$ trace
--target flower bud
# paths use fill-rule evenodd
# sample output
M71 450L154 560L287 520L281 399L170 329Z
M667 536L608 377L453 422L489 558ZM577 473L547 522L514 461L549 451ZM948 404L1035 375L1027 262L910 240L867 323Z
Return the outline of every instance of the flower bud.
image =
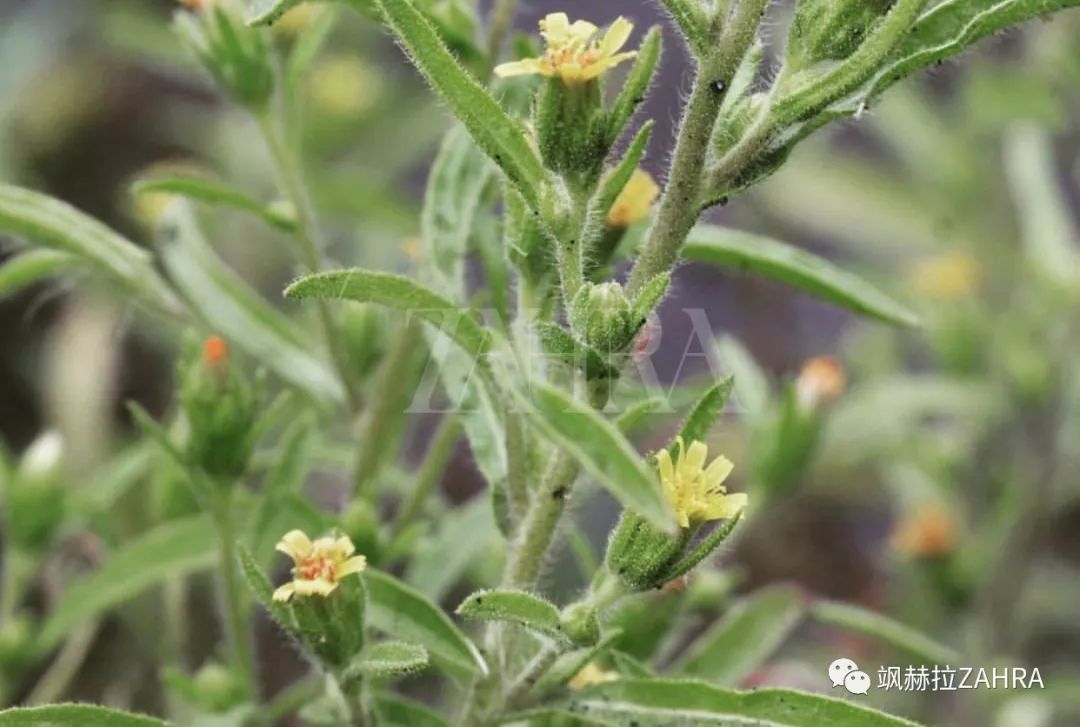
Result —
M186 450L188 460L213 477L231 479L242 475L246 470L254 444L253 434L258 412L258 398L253 387L243 379L230 360L229 347L223 339L215 336L204 341L200 355L196 346L189 344L179 372L180 385L179 400L190 427Z
M636 332L633 322L632 307L621 286L614 282L597 284L586 283L575 297L572 307L571 320L574 330L591 346L603 353L612 353L621 351L631 340Z
M635 590L646 590L662 586L668 579L668 575L681 556L688 540L688 531L684 530L675 535L657 529L633 512L625 511L614 531L608 545L606 559L608 569Z
M226 711L240 703L244 700L244 686L229 669L216 662L211 662L204 665L195 675L193 681L193 695L198 705L213 713L221 713Z
M274 63L271 43L264 30L249 27L243 20L243 8L234 0L182 0L188 9L177 14L174 25L180 37L222 88L237 102L252 109L261 110L267 105L274 91L275 80Z
M577 646L590 646L596 644L600 637L600 629L596 606L589 603L579 602L566 607L561 614L561 625L564 632Z
M831 403L841 396L846 387L846 374L838 360L832 357L815 357L806 362L796 382L796 399L800 407L806 411L813 411Z
M554 171L573 180L580 177L591 179L598 174L608 150L608 144L604 131L604 111L599 83L595 80L573 85L567 85L553 77L544 82L537 95L534 113L534 121L539 149L546 165Z
M654 204L661 191L659 186L649 173L641 169L636 169L607 214L605 222L607 227L615 229L626 229L647 219L651 213Z

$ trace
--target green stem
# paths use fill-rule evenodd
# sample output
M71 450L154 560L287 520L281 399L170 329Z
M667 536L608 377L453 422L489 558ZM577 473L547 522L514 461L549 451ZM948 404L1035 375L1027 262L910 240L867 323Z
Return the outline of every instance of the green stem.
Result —
M456 415L450 414L442 422L428 445L426 454L417 474L414 485L408 497L403 504L394 526L394 532L399 533L406 526L414 521L430 498L435 487L440 481L462 431L462 424Z
M672 268L677 261L682 245L700 214L705 170L714 129L725 95L742 60L754 39L768 0L741 0L730 21L716 44L716 50L701 60L680 128L664 194L652 229L631 274L627 292L635 295L647 281Z
M354 473L354 495L374 498L373 485L386 455L390 448L412 391L414 354L422 341L422 330L419 323L414 321L403 325L382 362L376 376L374 389L376 393L361 423L357 456Z
M804 89L791 94L776 102L776 125L782 127L806 119L855 90L873 76L908 32L930 0L898 0L875 31L848 59L817 82Z
M533 588L560 518L565 510L571 487L580 469L574 458L563 452L559 452L551 463L540 486L534 494L528 510L522 523L518 540L511 551L504 575L503 585L507 587L529 589Z
M256 116L258 127L271 156L280 189L294 209L297 224L295 234L304 267L308 273L318 273L322 267L322 253L316 216L308 191L298 156L288 147L269 113ZM317 307L320 323L326 343L348 396L350 404L355 411L359 406L360 398L348 358L336 333L336 328L329 305L326 300L318 300Z
M259 713L257 719L252 719L249 726L276 724L287 717L294 714L323 694L325 689L323 678L309 678L293 684L283 690L271 700L267 706Z
M231 650L233 668L240 677L250 696L254 697L256 693L254 650L250 631L248 602L245 590L239 575L232 493L229 489L233 483L217 483L225 492L218 497L214 513L219 541L221 587L224 609L226 637Z

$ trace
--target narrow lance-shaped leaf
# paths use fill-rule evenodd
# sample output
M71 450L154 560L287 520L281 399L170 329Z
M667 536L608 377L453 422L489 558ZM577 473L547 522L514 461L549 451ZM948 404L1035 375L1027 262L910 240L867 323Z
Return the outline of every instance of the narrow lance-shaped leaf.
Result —
M528 142L524 126L507 114L494 98L465 71L446 47L433 26L416 8L410 0L377 0L385 18L418 68L463 124L481 149L496 162L534 210L539 209L541 189L545 184L545 175L537 154Z
M706 15L703 4L698 0L661 0L663 5L676 23L690 48L697 56L705 53L707 49L709 21Z
M296 226L295 218L287 213L277 210L222 182L191 175L175 175L171 176L157 176L137 181L132 188L133 194L148 194L152 193L171 194L214 205L220 205L253 214L271 226L284 231L294 230Z
M79 704L63 704L25 708L14 708L0 712L0 727L169 727L168 723L152 717L102 707Z
M170 315L181 316L184 308L168 286L155 271L148 253L104 225L64 202L34 191L0 184L0 231L46 247L73 255L89 264L89 268L106 274L159 310Z
M658 527L665 529L674 528L674 517L657 481L640 456L614 424L592 409L574 400L562 391L534 381L531 400L519 395L519 403L545 435L568 453L588 471L618 500Z
M473 593L457 608L457 613L465 618L490 621L502 621L514 623L549 637L564 638L559 611L554 605L543 599L526 592L517 590L492 590Z
M369 600L367 615L368 622L375 628L395 638L425 646L436 664L458 678L486 674L487 667L479 652L469 639L455 626L439 607L414 589L381 571L369 569L364 574Z
M443 331L468 354L478 356L487 352L490 345L489 333L473 317L439 294L402 276L359 269L351 269L307 276L296 281L285 290L286 297L300 299L340 299L374 303L404 311L419 317Z
M810 605L808 613L809 617L816 621L877 639L928 663L939 664L956 664L960 657L956 651L905 625L880 613L850 604L830 601L819 601Z
M465 299L464 261L477 210L494 170L490 162L479 150L463 128L457 126L448 133L431 170L421 220L421 234L428 251L426 259L437 288L449 295Z
M731 395L734 385L734 377L728 377L707 390L688 415L681 428L680 435L687 446L696 441L707 442L708 435L721 415ZM675 445L671 445L673 457Z
M400 698L387 692L377 692L374 699L374 711L377 716L380 727L448 727L449 723L438 714L420 703Z
M723 619L696 640L681 666L681 673L702 678L722 686L736 686L744 678L760 667L787 638L801 619L804 611L801 596L793 587L777 586L764 589L736 603Z
M917 326L919 322L916 315L863 279L836 266L827 260L800 249L772 239L709 225L700 225L693 230L683 253L687 259L744 270L788 284L814 296L856 312L896 325Z
M615 100L608 115L608 133L609 143L614 143L632 118L636 110L644 101L653 78L662 48L662 35L659 27L654 26L649 31L638 50L638 54L623 86Z
M46 620L40 632L36 646L40 651L48 651L69 632L164 580L209 567L214 563L217 552L216 534L209 520L200 516L183 520L167 522L130 541L122 548L109 556L102 567L68 589Z
M680 724L707 725L759 724L771 727L917 727L916 723L871 709L850 701L787 689L765 689L744 692L721 689L703 682L657 679L628 679L595 686L583 690L570 701L570 706L606 723L650 725L654 726Z
M733 391L734 405L740 413L745 413L755 417L765 413L771 397L771 391L768 377L754 359L752 355L737 339L725 335L716 341L713 350L725 372L729 372L734 380Z
M360 678L388 678L402 676L418 672L428 666L429 659L427 650L422 646L399 641L389 641L373 645L360 654L345 670L343 679L347 682Z
M48 249L38 249L20 253L0 265L0 299L18 292L24 288L56 275L79 268L79 258L66 252Z
M178 200L170 204L159 225L159 243L162 260L170 276L210 326L269 367L283 379L323 400L343 401L345 394L340 380L324 360L311 354L313 344L282 314L273 308L222 262L200 232L189 203Z

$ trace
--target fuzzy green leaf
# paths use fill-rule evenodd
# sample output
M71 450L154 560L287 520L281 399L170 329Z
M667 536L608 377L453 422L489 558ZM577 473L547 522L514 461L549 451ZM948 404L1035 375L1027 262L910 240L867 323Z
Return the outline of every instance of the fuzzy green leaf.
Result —
M0 300L19 291L27 286L32 285L52 276L79 268L79 259L75 256L62 251L47 249L27 250L15 256L0 265Z
M734 377L729 377L711 387L698 401L681 427L680 434L687 446L696 441L707 442L709 434L722 414L731 395L734 385ZM674 450L674 444L670 449Z
M520 403L533 421L548 438L567 452L598 480L615 498L659 528L670 529L674 528L674 517L655 476L646 466L644 461L614 424L592 409L574 400L562 391L534 381L531 387L531 401L520 396Z
M239 550L239 558L242 572L251 592L255 595L256 599L286 631L298 638L300 637L296 619L290 604L273 600L273 586L250 552L242 546Z
M0 712L0 727L168 727L168 723L152 717L102 707L79 704L62 704L25 708L14 708Z
M608 144L614 143L632 119L639 106L644 102L653 79L662 48L662 36L659 26L653 26L640 45L637 56L624 84L614 102L608 115Z
M918 317L906 307L894 300L860 277L839 268L825 259L773 239L708 225L699 225L692 232L683 254L688 259L747 271L788 284L816 297L864 315L895 325L919 326Z
M170 276L210 327L266 365L283 379L323 400L344 401L345 393L342 384L328 363L312 354L313 343L285 317L251 289L243 279L225 265L201 234L189 203L178 200L169 205L159 224L158 235L162 261Z
M367 649L346 668L344 677L346 681L357 678L391 678L415 673L424 669L429 663L428 651L423 647L418 645L400 641L388 641L375 644Z
M465 299L464 261L478 208L484 192L494 173L494 168L462 127L457 126L447 134L430 173L421 221L421 234L428 252L426 258L438 283L437 287L444 292Z
M224 206L253 214L274 228L289 232L296 228L296 222L294 218L277 210L222 182L190 175L153 176L138 181L131 187L134 194L160 193L171 194L210 204Z
M660 0L677 25L692 52L696 55L702 55L707 51L709 22L704 9L704 4L698 0Z
M209 520L201 516L165 523L133 539L108 557L100 568L83 579L71 585L45 621L38 638L37 648L47 652L71 631L165 580L210 567L215 562L217 551L217 536Z
M810 606L808 612L809 617L818 622L875 638L927 663L940 664L957 663L960 657L956 651L905 625L880 613L850 604L830 601L817 601Z
M594 686L583 690L570 701L571 707L594 718L617 724L635 723L641 727L657 727L678 724L707 725L759 724L776 727L917 727L916 723L871 709L849 701L786 689L765 689L744 692L721 689L703 682L659 679L628 679Z
M578 341L567 331L556 323L544 322L537 325L537 335L545 354L566 365L581 369L588 379L605 378L617 378L619 374L618 370L606 362L596 350Z
M446 47L433 26L410 0L377 0L384 17L417 67L470 133L477 144L503 171L533 210L539 209L541 190L545 183L545 175L538 156L528 141L524 126L507 114L494 98L465 71Z
M595 199L591 203L591 214L599 218L597 222L602 222L607 215L633 175L634 171L638 168L645 153L655 125L655 121L649 120L644 124L631 141L622 159L606 174L598 188Z
M160 311L173 315L182 315L183 307L164 280L157 274L148 253L109 228L66 203L31 190L0 184L0 233L8 234L35 244L72 255L88 264L90 268L115 280Z
M488 352L490 345L489 333L471 316L441 295L402 276L356 269L309 275L292 283L285 291L286 297L300 299L341 299L375 303L404 311L418 316L444 332L468 354L478 356Z
M434 663L455 676L466 678L487 673L487 667L479 652L469 639L455 626L439 607L413 588L380 571L370 569L364 573L369 599L367 616L369 624L393 637L422 645L428 650Z
M561 621L558 609L548 601L523 591L513 590L489 590L473 593L459 606L456 612L463 617L476 620L512 622L549 637L566 638L561 628Z
M783 586L773 586L761 590L735 604L724 618L699 638L688 653L681 667L682 673L701 678L722 686L734 686L762 665L792 632L801 619L804 611L801 595L794 588Z

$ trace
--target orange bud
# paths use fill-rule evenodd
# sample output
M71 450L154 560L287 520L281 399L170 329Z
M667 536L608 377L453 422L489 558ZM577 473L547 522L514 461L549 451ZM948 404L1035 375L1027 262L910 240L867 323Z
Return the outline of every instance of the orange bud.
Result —
M228 346L224 340L217 336L211 336L204 341L203 354L203 361L210 366L215 367L223 365L227 362L229 353Z
M845 390L847 382L845 371L839 361L832 357L815 357L806 362L798 378L796 385L796 394L799 404L805 409L813 409L836 400Z
M957 541L957 529L953 517L946 511L936 506L924 506L913 516L902 521L892 535L891 541L894 548L911 557L918 558L932 558L944 556L954 549Z

